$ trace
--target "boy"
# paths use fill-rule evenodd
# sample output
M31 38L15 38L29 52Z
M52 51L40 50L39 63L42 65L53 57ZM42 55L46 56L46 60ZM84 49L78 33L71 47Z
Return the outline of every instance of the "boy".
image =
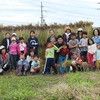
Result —
M79 45L81 52L81 57L84 62L88 61L86 60L87 56L87 49L88 43L87 32L84 31L83 33L83 37L80 41Z
M30 31L30 37L28 39L28 43L29 51L31 49L35 50L35 54L38 55L38 46L39 42L38 44L38 39L39 38L35 37L35 31L31 30L33 31Z
M55 50L59 50L58 49L55 45L50 42L47 43L47 48L45 52L46 53L45 56L46 60L44 68L43 74L50 74L50 67L52 67L52 69L53 69L55 74L57 74L57 70L55 66L54 54Z
M96 66L97 70L100 70L100 44L98 44L97 47L96 54L95 52L96 58Z
M27 74L26 73L28 69L29 65L28 61L25 59L25 55L21 54L20 56L20 60L18 62L18 76L22 76L22 71L23 73L23 75L26 76Z
M80 56L80 51L78 47L78 43L79 44L77 39L76 38L76 34L75 33L71 33L71 39L68 44L69 44L70 52L71 54L74 53L78 54L79 58Z
M33 60L31 64L31 68L30 72L32 73L36 73L39 72L40 68L40 64L39 57L35 55L33 58Z

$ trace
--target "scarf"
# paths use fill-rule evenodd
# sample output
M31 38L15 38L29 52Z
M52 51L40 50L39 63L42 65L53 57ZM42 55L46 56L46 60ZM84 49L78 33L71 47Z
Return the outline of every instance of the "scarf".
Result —
M7 59L6 54L2 54L2 59L5 60Z

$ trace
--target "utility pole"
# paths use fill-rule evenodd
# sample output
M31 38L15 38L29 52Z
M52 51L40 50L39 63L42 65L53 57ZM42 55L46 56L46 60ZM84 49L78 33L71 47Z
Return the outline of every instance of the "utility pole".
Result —
M44 19L43 14L43 6L41 1L41 18L40 16L41 20L41 27L43 23L43 17Z

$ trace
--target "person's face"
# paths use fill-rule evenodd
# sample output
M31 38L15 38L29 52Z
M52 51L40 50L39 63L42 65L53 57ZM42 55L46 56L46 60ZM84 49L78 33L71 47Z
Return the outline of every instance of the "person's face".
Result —
M100 44L96 47L99 49L100 49Z
M47 47L50 48L52 47L52 43L48 43Z
M29 55L34 56L34 52L33 51L29 53L31 54Z
M73 56L73 59L75 59L77 58L77 54L73 54L72 58Z
M6 52L5 48L4 50L3 48L1 51L2 54L5 54Z
M38 57L36 57L35 56L34 61L37 61L38 59Z
M9 39L10 38L10 34L6 34L6 38Z
M79 31L79 36L82 36L82 31Z
M89 44L92 45L93 44L92 40L89 40Z
M24 43L24 40L20 40L20 43Z
M65 45L64 44L63 49L66 49L68 47Z
M15 35L13 35L11 36L17 38L17 36Z
M85 34L83 34L83 38L87 38L87 35Z
M66 32L69 33L70 33L70 29L67 29Z
M36 36L35 35L35 33L31 32L30 35L32 37Z
M16 41L17 40L12 40L12 43L15 43Z
M59 44L62 44L63 43L63 39L61 38L60 38L57 40Z
M25 59L25 56L24 55L20 55L20 59L23 60Z
M98 36L98 31L96 29L94 32L95 37L96 36Z
M54 32L52 31L49 32L50 36L54 36Z
M71 38L72 40L76 39L76 36L72 35Z

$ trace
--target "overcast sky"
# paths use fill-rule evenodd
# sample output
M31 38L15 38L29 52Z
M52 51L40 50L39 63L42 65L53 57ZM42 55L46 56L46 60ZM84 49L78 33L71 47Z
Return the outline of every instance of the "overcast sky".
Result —
M77 21L83 20L84 21L90 21L94 22L94 27L100 27L100 10L96 10L99 9L100 9L100 4L97 3L100 3L100 0L52 0L48 1L50 0L0 0L0 24L9 25L19 25L23 24L26 25L32 23L33 25L41 22L40 18L41 14L41 1L42 1L43 5L44 13L43 11L45 21L47 24L51 24L55 22L63 24L67 24L71 22L73 23Z

